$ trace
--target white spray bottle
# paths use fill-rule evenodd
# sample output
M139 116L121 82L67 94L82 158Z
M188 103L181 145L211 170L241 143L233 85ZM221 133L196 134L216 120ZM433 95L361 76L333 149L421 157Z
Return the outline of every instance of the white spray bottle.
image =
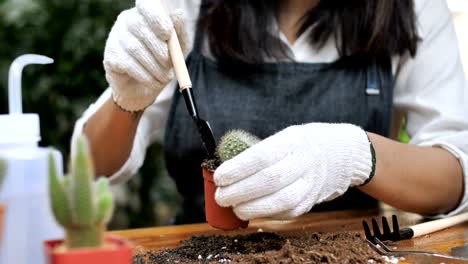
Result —
M9 115L0 115L0 156L8 162L8 168L3 187L0 194L0 200L6 204L4 234L1 244L0 255L0 264L25 264L30 263L41 264L45 263L43 244L44 240L63 237L63 231L56 223L52 215L48 195L48 149L39 147L40 135L40 123L38 114L22 114L21 76L23 68L30 64L50 64L54 61L46 56L27 54L16 58L10 67L9 76ZM56 161L61 171L63 171L61 152L55 151Z

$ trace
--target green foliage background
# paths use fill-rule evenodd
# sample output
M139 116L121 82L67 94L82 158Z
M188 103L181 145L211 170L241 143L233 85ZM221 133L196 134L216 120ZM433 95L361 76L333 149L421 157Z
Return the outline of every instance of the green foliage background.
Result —
M108 33L116 18L121 11L134 5L134 0L0 0L0 115L8 112L7 97L7 80L9 64L18 56L27 53L43 54L54 59L55 63L47 66L35 65L26 67L23 73L23 104L24 112L37 112L41 117L41 145L55 147L61 151L67 160L71 135L75 121L90 104L95 101L107 86L102 63L102 55ZM123 228L161 225L169 223L179 203L173 184L165 174L159 146L153 146L149 152L145 164L136 177L126 185L115 187L119 204L113 219L112 228Z

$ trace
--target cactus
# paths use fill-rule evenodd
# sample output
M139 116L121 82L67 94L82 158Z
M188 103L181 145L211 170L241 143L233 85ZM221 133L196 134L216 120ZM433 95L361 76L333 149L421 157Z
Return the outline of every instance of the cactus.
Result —
M217 147L217 153L221 161L222 162L226 161L234 157L248 148L253 145L259 142L260 139L253 135L249 133L242 130L233 130L228 132L222 137L218 146Z
M82 136L77 139L76 146L76 152L72 154L71 169L69 175L59 179L54 157L51 153L49 156L49 183L50 197L52 210L57 222L65 229L65 245L68 249L87 247L100 247L103 243L106 226L112 214L114 205L113 198L109 189L109 184L107 178L101 178L96 182L94 182L94 169L89 150L86 138Z
M1 158L0 159L0 191L4 182L5 176L6 178L7 168L7 164L6 160L5 160Z

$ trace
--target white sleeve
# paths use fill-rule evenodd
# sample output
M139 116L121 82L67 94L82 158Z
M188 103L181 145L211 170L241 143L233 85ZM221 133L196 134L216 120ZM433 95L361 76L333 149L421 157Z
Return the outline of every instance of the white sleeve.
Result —
M172 80L163 90L158 96L154 103L145 110L138 125L131 152L129 158L117 172L110 176L111 183L120 183L125 181L132 177L138 170L144 161L147 149L152 143L157 142L162 143L164 134L166 121L170 108L173 94L176 88L176 80ZM168 8L172 10L177 8L182 9L185 13L187 32L192 43L195 35L196 22L198 17L201 0L172 0L167 2ZM72 142L75 142L75 138L82 133L84 126L91 116L111 97L112 92L109 87L99 98L95 103L91 105L77 121L75 125L72 137ZM71 147L73 152L73 144Z
M419 44L417 54L413 59L408 56L401 58L400 64L397 70L394 96L394 104L397 109L406 113L407 123L407 130L411 138L410 143L422 146L436 146L444 148L453 154L459 161L463 169L465 180L464 195L460 204L456 209L447 215L452 215L468 210L468 87L462 66L455 31L448 8L444 0L415 0L416 5L419 33L422 40Z
M143 113L137 128L130 156L120 169L109 178L112 183L119 183L124 182L131 178L138 170L141 166L145 158L147 147L156 142L162 143L167 118L170 108L173 94L175 90L176 84L175 79L162 91L153 104L146 109ZM109 87L99 98L95 103L90 105L88 109L84 113L81 118L79 118L75 124L72 138L72 142L75 142L76 137L82 133L84 126L89 119L111 96L111 90Z

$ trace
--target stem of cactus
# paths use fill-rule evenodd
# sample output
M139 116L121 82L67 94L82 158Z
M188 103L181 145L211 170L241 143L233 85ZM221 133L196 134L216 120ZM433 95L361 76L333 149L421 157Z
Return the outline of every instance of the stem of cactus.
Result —
M55 160L52 154L49 154L49 188L50 196L52 211L53 212L57 222L64 227L72 225L72 219L70 205L69 201L69 197L67 197L66 189L64 185L65 180L61 181L58 176L58 172L56 167Z
M96 226L88 226L84 228L77 227L77 228L70 227L65 230L65 246L70 249L74 248L93 247L100 247L103 243L104 239L105 225L98 225Z
M77 140L75 155L71 163L72 168L71 189L71 193L70 200L73 211L73 221L80 226L93 224L94 216L94 208L93 203L94 197L94 193L92 189L92 183L94 176L94 168L91 159L87 143L84 137L79 137Z

